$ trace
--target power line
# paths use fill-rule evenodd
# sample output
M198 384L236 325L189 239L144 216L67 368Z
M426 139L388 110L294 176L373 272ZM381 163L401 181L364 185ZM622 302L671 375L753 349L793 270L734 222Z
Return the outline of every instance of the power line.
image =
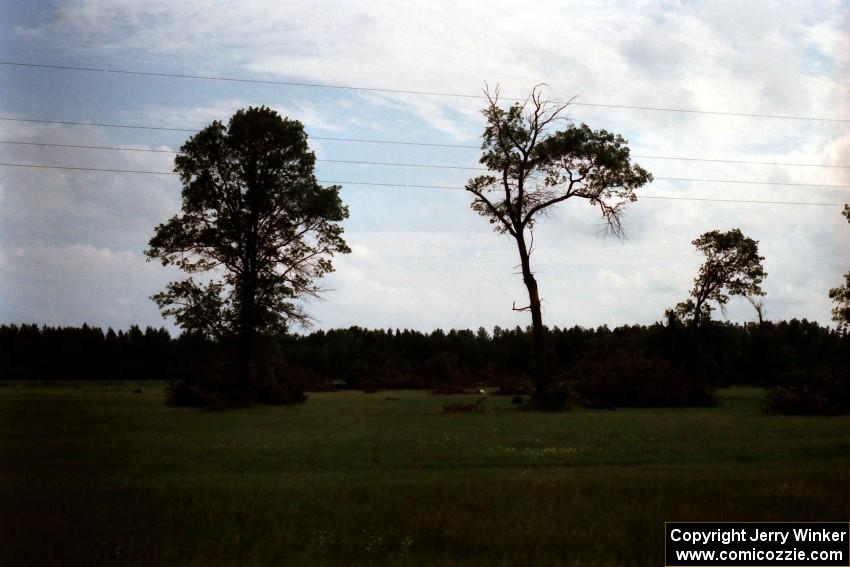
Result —
M68 148L123 151L155 153L162 153L179 155L183 153L176 150L167 150L143 148L138 148L122 146L111 146L89 145L33 142L5 140L0 140L0 144ZM474 170L487 171L487 168L447 165L377 162L319 159L317 161L358 164L377 165L388 165L418 167L427 167L451 169ZM354 140L346 139L345 141L356 141Z
M0 117L0 121L2 121L80 126L127 129L167 131L197 133L199 129L169 127L127 124L84 122L37 119L30 119L10 117ZM310 136L311 139L317 140L398 145L457 148L464 148L480 150L480 146L474 145L448 144L440 143L413 142L393 140L388 140L357 138L325 137L316 136Z
M449 144L445 143L413 142L407 141L354 138L329 137L310 136L311 139L327 141L331 141L380 144L431 147L456 148L481 150L481 146L477 145Z
M761 185L796 187L827 188L840 189L850 189L850 185L832 184L797 183L745 180L712 179L696 178L662 177L654 176L654 180L693 182L736 184Z
M737 203L760 204L795 205L831 206L844 207L844 203L802 202L774 201L760 200L724 199L709 198L664 196L652 196L640 195L638 199L653 199L714 202ZM340 181L322 180L321 183L337 185L356 185L398 187L457 190L466 191L463 187L450 186L399 184L366 182Z
M832 189L850 189L850 185L778 182L766 181L690 178L655 176L654 180L689 182L694 182L780 186L821 188ZM342 160L317 158L317 162L359 165L430 168L460 170L489 171L485 168L435 164L410 163L352 160ZM30 167L35 167L51 169L71 169L128 173L141 173L165 174L169 172L119 170L91 168L84 168L41 165L34 164ZM106 146L84 146L57 144L45 144L31 143L35 145L43 145L65 147L78 147L96 149L119 149L133 151L135 148L122 148ZM148 150L142 149L138 151L152 151L164 153L179 153L172 150ZM30 166L26 164L0 164L11 166L19 165L23 167ZM1 140L0 143L8 143Z
M57 70L169 78L216 81L240 83L273 85L380 93L446 97L465 99L486 99L485 95L406 89L396 89L290 81L229 77L210 75L198 75L118 69L26 63L11 61L0 61L0 65L50 70ZM850 118L818 117L702 110L679 108L578 102L572 101L570 105L579 106L661 112L686 113L707 115L778 119L844 123L850 123ZM513 102L525 100L516 98L505 97L502 99Z
M156 175L177 175L173 172L169 172L145 170L118 169L102 168L79 167L71 166L62 166L39 164L0 163L1 167L14 167L40 169L62 170L85 171L99 172L118 173L147 174Z
M820 164L785 162L772 162L688 157L641 155L635 154L630 157L642 159L675 160L697 162L726 163L758 165L809 167L850 169L850 165L832 164ZM160 153L178 154L182 152L174 150L165 150L119 146L109 146L53 143L31 142L12 140L0 140L0 144L36 146L87 149ZM486 171L486 168L448 165L408 164L369 162L349 162L342 160L318 160L322 161L336 161L342 163L361 163L375 165L398 165L402 166L478 170ZM422 144L415 142L405 142L385 140L370 140L343 138L321 138L310 136L314 139L354 142L365 142L391 144L426 145L444 145L438 144ZM451 146L457 147L481 149L477 146ZM0 121L6 119L0 117Z
M112 146L90 145L74 144L52 143L32 142L13 140L0 140L0 144L17 145L45 147L53 147L83 149L108 150L121 151L130 151L152 153L180 154L181 152L174 150L162 150L146 148L137 148L121 146Z
M409 163L389 162L367 161L325 159L317 158L316 161L328 163L350 164L357 165L395 166L406 167L432 168L441 169L460 170L481 171L489 171L488 169L480 167L474 167L434 164Z
M193 129L169 127L139 125L100 123L51 120L41 119L31 119L7 117L0 117L0 121L24 122L31 123L67 125L114 128L152 130L196 133L198 129Z
M794 205L830 206L843 207L844 203L804 202L772 201L689 197L661 196L651 196L641 195L640 199L655 199L738 203ZM159 171L101 168L62 166L35 164L0 163L1 167L13 167L58 170L89 171L96 172L163 175L176 175L176 173ZM328 180L318 180L324 184L392 187L422 189L436 189L465 191L465 187L452 186L371 182Z
M698 162L721 163L743 164L750 165L790 166L798 167L836 168L850 169L850 165L832 164L819 164L792 162L772 162L764 161L742 160L723 159L713 158L666 156L640 155L635 154L630 157L641 159L673 160Z
M0 65L53 70L77 71L169 78L201 80L242 83L329 89L415 95L436 96L470 99L484 99L486 96L461 93L440 92L406 89L396 89L315 83L291 81L229 77L210 75L196 75L176 73L156 72L132 70L55 65L26 63L9 61L0 61ZM521 99L505 98L505 100L516 101Z
M850 185L795 183L745 180L712 179L667 177L654 177L654 180L690 182L737 184L779 186L837 189L850 189ZM104 172L167 175L177 175L173 172L101 168L36 164L0 163L0 166L32 168ZM462 167L421 164L363 161L351 160L331 160L317 159L317 161L351 164L389 166L432 167L443 167L459 169L471 169Z
M666 196L652 196L640 195L640 199L675 200L702 201L711 202L736 203L753 204L797 205L824 206L833 206L842 207L846 204L840 203L806 202L772 201L766 200L719 199L715 198L684 197Z

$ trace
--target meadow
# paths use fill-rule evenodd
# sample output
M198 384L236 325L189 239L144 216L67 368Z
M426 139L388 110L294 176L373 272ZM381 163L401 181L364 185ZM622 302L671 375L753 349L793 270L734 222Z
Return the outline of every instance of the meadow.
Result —
M850 510L850 417L791 417L764 413L764 391L753 388L721 389L719 408L584 410L547 414L518 410L508 397L489 396L481 414L443 414L442 405L478 399L474 396L439 396L420 391L362 393L351 391L311 394L306 404L295 407L255 407L223 411L164 407L162 383L3 384L0 388L0 565L616 565L663 566L663 521L848 521Z

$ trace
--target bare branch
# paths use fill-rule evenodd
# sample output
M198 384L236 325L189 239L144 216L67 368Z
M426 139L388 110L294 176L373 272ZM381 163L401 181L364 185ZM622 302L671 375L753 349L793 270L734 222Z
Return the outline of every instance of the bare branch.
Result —
M502 223L504 227L511 235L516 236L516 232L510 222L505 217L484 194L483 192L468 185L464 188L478 197L488 208L493 215Z
M525 307L516 307L516 304L514 300L512 307L513 312L514 311L521 312L525 312L531 310L531 306L530 305Z

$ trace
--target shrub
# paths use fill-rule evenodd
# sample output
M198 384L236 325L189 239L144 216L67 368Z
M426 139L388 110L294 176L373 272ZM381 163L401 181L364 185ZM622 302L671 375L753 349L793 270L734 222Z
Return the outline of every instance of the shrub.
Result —
M541 411L561 412L570 409L570 396L567 390L565 383L562 383L550 390L546 396L533 395L529 403L526 408Z
M202 388L193 384L186 380L174 380L166 388L166 405L177 407L204 407L213 405L209 392L207 392Z
M441 353L427 358L423 363L420 372L425 383L443 386L448 386L459 387L472 385L474 381L472 377L458 369L457 358L446 353Z
M271 360L253 369L247 394L251 402L270 405L287 405L306 402L307 396L303 393L310 383L318 380L314 374L301 368L292 366L278 360Z
M177 407L208 407L222 405L227 397L227 378L230 373L226 363L227 357L214 351L211 345L196 344L192 350L185 353L171 373L169 384L166 388L166 405Z
M305 402L307 398L302 387L285 380L275 378L262 381L253 385L250 397L251 401L259 404L276 405L284 405L299 404Z
M821 368L800 370L785 376L786 384L768 389L768 410L783 414L802 415L838 415L850 413L850 374L847 369L834 366L826 366Z
M312 382L319 380L315 374L289 365L268 345L260 344L256 350L254 362L245 376L237 364L238 352L234 344L223 343L203 349L184 359L172 375L172 379L166 390L166 404L179 407L231 407L254 403L277 405L301 403L307 400L303 390Z
M717 399L714 389L701 380L692 379L681 372L667 360L628 353L614 353L603 359L579 361L570 371L570 378L575 381L579 404L588 407L649 407L704 406L717 405Z
M349 368L345 379L347 387L360 388L365 392L370 393L383 389L420 389L425 387L425 382L420 378L397 369L394 365L386 363L381 364L363 361L358 359Z

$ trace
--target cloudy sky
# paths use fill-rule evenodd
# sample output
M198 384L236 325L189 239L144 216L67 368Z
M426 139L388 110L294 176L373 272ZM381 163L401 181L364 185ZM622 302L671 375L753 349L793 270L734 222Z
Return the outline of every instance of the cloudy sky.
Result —
M99 0L11 1L0 3L0 60L14 62L480 95L484 83L499 84L507 97L523 97L535 84L546 83L553 98L577 97L576 102L844 120L800 120L640 110L579 105L570 108L571 119L624 134L639 162L657 177L850 186L850 3L837 1L727 2L419 2L251 2ZM318 158L476 167L483 121L477 99L86 72L0 65L0 117L163 127L190 131L96 127L1 120L0 140L174 150L194 131L247 105L267 105L303 122L313 138L351 138L421 142L473 147L436 147L310 140ZM850 267L850 228L838 207L644 199L631 206L625 217L626 239L604 238L598 212L583 202L564 202L536 231L534 260L549 325L651 323L687 294L700 261L690 242L704 231L737 227L759 241L766 266L767 316L776 319L797 317L829 322L828 291ZM149 296L180 275L145 261L142 253L155 226L178 211L180 185L174 176L20 168L0 165L0 322L113 326L165 324ZM337 271L325 279L325 299L306 306L321 329L351 325L429 329L526 325L527 314L510 311L525 298L512 243L469 209L469 197L462 191L342 184L351 215L344 228L353 253L336 261ZM640 192L647 196L827 203L848 202L848 188L658 180ZM0 144L0 162L169 172L173 154ZM317 167L320 180L461 186L474 170L354 165L321 161ZM662 159L658 156L810 164L822 167L785 166ZM735 321L753 320L755 314L745 301L733 300L726 316Z

